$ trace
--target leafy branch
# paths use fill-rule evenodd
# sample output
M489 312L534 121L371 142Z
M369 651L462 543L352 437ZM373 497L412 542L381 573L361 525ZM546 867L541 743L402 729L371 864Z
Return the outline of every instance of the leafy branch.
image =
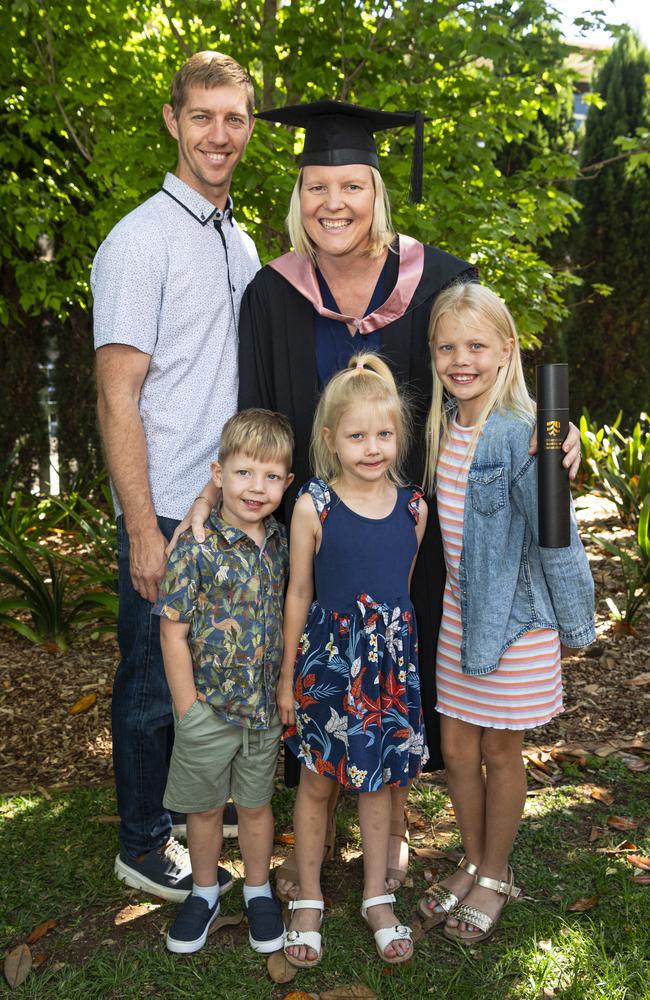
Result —
M44 13L45 33L47 56L35 36L32 40L46 77L51 95L70 135L82 156L90 163L93 158L86 145L81 139L74 127L59 97L55 66L55 57L52 33L47 11L43 0L39 0L39 4Z

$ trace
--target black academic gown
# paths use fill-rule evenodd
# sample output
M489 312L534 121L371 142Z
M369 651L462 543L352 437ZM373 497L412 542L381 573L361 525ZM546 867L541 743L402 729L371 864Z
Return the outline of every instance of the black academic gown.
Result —
M311 302L274 269L266 265L249 284L242 301L239 329L239 408L262 407L281 412L289 418L295 434L294 482L285 495L284 508L278 512L288 524L298 490L312 475L309 465L309 446L312 423L319 393L315 357L315 312ZM477 272L468 263L434 247L425 246L422 276L404 314L381 328L381 353L390 365L399 385L404 387L413 412L413 437L405 469L411 482L419 485L424 479L426 421L432 393L431 363L428 342L428 321L437 293L455 280L476 280ZM411 594L417 620L422 703L430 756L427 770L441 769L439 720L436 711L435 661L445 579L445 566L436 503L430 501L427 526L414 571ZM389 256L386 295L399 279L399 257Z

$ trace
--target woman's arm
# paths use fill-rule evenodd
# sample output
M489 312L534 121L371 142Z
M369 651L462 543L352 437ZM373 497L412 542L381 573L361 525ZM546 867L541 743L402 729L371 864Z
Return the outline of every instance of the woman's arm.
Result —
M293 690L294 667L300 638L303 632L314 593L313 572L313 560L321 538L321 528L310 494L305 494L296 501L291 524L290 543L290 574L284 609L284 650L277 692L277 703L281 721L285 725L293 725L295 721Z

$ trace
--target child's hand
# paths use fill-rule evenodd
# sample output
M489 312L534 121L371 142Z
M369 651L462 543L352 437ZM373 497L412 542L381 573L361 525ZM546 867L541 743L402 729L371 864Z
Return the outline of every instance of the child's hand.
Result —
M281 676L278 682L276 694L277 707L280 719L283 725L287 726L291 726L295 724L295 714L292 677L285 677Z

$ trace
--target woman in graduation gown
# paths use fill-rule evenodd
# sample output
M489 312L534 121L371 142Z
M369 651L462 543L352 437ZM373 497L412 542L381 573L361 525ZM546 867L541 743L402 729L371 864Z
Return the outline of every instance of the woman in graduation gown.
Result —
M432 392L428 331L430 311L438 293L454 281L478 280L477 270L466 261L392 230L387 194L380 175L374 132L388 128L415 124L416 133L411 184L411 199L418 202L421 188L422 114L379 112L332 100L258 113L258 118L306 128L300 171L292 195L287 222L294 251L272 261L258 272L243 296L239 327L239 406L274 409L288 416L295 432L294 480L284 497L284 519L289 522L298 488L310 478L309 445L313 418L319 393L332 375L362 349L379 353L387 360L410 401L413 413L413 432L406 473L414 485L423 481L426 419ZM435 503L430 504L427 526L412 580L411 595L417 618L421 690L429 753L428 770L441 769L439 723L435 708L435 653L445 580L445 567ZM408 852L404 811L408 789L392 789L393 817L386 887L392 892L405 878ZM279 892L296 894L297 870L293 856L277 871ZM579 465L578 433L572 427L566 465ZM286 783L296 785L299 771L298 761L286 751ZM332 782L332 821L326 836L326 851L333 847L334 807L339 787ZM198 515L205 515L199 500Z

